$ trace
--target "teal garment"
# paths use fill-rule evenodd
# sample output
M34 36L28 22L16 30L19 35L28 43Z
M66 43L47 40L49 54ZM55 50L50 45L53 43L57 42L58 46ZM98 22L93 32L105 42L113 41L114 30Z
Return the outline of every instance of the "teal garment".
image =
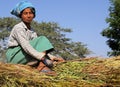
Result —
M7 61L9 63L20 64L24 64L28 63L31 59L32 58L34 57L32 57L25 52L21 47L22 46L18 46L16 47L12 47L8 48L8 49L6 53ZM31 46L39 52L41 52L48 51L48 52L53 49L53 47L49 40L44 36L39 36L41 37L38 37L30 41Z

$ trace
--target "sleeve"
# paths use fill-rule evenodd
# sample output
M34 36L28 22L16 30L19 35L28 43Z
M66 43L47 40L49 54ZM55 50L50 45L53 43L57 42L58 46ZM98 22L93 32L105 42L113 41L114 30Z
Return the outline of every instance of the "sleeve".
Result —
M18 44L20 44L24 51L28 54L39 60L44 56L45 56L45 54L40 52L39 52L33 48L30 44L28 38L27 40L27 35L26 35L24 30L17 28L14 32L15 39L17 40Z

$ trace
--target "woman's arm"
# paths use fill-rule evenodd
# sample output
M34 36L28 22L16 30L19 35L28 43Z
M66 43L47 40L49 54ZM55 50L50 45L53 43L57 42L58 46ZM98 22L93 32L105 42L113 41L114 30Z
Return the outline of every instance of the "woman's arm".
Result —
M20 45L26 53L34 57L35 58L40 60L44 55L45 57L45 53L39 52L32 47L29 42L28 37L25 32L25 30L21 29L23 28L17 27L14 31L14 36L18 43L19 45L20 43Z

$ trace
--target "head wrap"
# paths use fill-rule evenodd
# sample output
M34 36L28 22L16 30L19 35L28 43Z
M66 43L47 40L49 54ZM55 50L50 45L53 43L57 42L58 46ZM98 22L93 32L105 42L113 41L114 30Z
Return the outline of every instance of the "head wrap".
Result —
M28 8L29 7L34 9L33 12L34 10L33 14L34 12L34 16L35 14L35 8L34 7L30 2L26 1L22 0L24 1L19 2L11 12L11 14L17 16L15 17L20 17L21 12L26 8Z

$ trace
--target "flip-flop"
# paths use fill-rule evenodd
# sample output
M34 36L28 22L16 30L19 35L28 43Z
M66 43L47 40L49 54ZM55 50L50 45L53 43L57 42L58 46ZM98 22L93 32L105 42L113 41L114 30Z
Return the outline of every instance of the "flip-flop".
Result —
M42 70L39 72L45 73L47 75L52 76L56 76L57 75L54 71L50 70Z

